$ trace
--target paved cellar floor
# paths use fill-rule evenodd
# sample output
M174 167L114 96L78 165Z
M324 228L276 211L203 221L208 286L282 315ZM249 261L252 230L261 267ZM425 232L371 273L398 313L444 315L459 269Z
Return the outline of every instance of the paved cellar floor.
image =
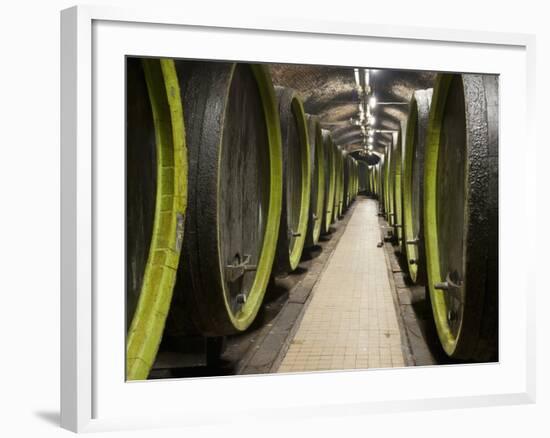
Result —
M311 299L299 327L277 372L286 372L401 367L405 365L401 344L401 338L389 280L384 249L376 247L380 237L376 201L359 197L346 228L318 282L313 289Z

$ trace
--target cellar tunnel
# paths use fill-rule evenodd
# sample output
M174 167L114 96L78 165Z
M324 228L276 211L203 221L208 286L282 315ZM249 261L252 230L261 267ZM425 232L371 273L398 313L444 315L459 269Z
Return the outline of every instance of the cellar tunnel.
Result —
M126 65L126 316L127 320L126 379L134 380L277 373L360 370L498 362L498 75L398 70L363 67L241 63L128 57Z

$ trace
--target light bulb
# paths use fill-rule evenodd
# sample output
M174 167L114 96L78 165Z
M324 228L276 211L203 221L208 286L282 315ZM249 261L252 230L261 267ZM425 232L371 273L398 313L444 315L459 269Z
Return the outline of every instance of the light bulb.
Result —
M359 69L357 68L354 69L355 81L358 88L361 88L359 72Z

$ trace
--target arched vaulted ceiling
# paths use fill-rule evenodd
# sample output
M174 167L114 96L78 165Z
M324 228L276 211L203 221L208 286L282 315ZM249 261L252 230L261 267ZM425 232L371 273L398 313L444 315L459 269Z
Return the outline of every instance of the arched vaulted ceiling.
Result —
M361 147L363 138L360 127L352 124L349 119L357 119L359 111L360 93L355 81L354 67L345 67L277 64L270 64L274 84L295 89L302 97L306 112L319 117L323 127L331 131L335 142L351 153ZM432 88L436 73L419 71L369 69L371 89L379 102L372 111L376 119L374 127L381 130L398 130L401 122L407 118L408 104L415 90ZM392 134L388 133L375 133L374 138L374 152L384 153L386 145L391 142Z

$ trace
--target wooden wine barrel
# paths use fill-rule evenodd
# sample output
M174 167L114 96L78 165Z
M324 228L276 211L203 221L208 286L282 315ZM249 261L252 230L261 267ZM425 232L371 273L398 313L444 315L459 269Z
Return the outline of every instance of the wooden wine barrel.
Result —
M393 141L387 148L386 158L384 164L384 208L386 219L389 225L393 227L395 214L394 207L394 174L393 176L394 161L392 155L394 153L393 148Z
M382 170L384 166L384 157L380 158L380 163L376 165L376 167L374 177L374 190L380 202L381 203L383 197L382 186L383 175Z
M366 193L371 196L376 196L376 188L375 183L377 168L377 166L368 166L367 169L368 169L367 178L367 188Z
M387 197L387 192L386 188L389 183L389 178L388 165L389 159L388 155L391 153L391 149L388 148L384 156L384 160L382 170L381 168L382 174L382 179L383 205L383 211L386 221L389 221L389 218L387 208L388 204Z
M173 292L183 237L187 198L187 158L184 122L177 75L173 60L127 58L126 105L126 151L127 155L126 172L127 195L126 200L126 254L127 314L126 377L129 381L146 379L155 359L162 336Z
M321 233L324 209L326 168L325 163L326 156L324 148L324 144L321 127L317 116L306 115L308 127L308 136L310 144L311 181L309 217L305 244L307 248L317 244Z
M356 185L356 198L360 195L362 191L360 187L359 178L360 168L359 168L361 160L357 159L355 161Z
M369 166L369 193L375 197L378 197L378 190L376 186L376 182L378 178L378 170L379 166L378 164L374 166Z
M498 353L498 116L498 78L492 75L454 74L440 74L436 79L431 107L425 155L424 182L424 230L429 291L435 321L440 341L447 354L456 358L479 361L495 359Z
M374 166L368 166L368 171L367 194L368 194L372 196L376 196L377 195L376 184L377 172L378 166L376 165Z
M186 119L189 166L189 198L185 229L186 236L169 318L169 333L172 337L193 332L208 336L222 336L245 330L253 322L261 305L272 269L278 237L282 199L282 153L280 123L276 100L269 71L265 65L239 63L176 61Z
M358 160L354 159L353 158L354 168L354 199L356 199L359 193L359 173L358 175L359 169L358 171L359 164Z
M338 220L342 216L344 211L345 205L344 179L345 159L346 155L344 150L341 146L340 149L340 192L339 199Z
M402 250L402 229L403 225L402 204L402 183L401 179L402 171L402 151L405 134L405 125L402 121L397 137L397 140L394 145L392 156L392 160L393 164L392 168L393 180L393 210L394 214L393 219L394 234L399 250Z
M410 102L403 159L403 173L402 177L403 197L403 252L406 256L410 281L414 283L425 284L425 260L422 206L423 202L423 187L424 157L430 105L432 96L432 89L415 91Z
M383 157L382 157L381 161L382 162L377 165L376 164L373 181L374 187L374 191L377 196L377 197L380 201L382 198L382 168L384 163L383 162Z
M375 183L376 187L375 187L377 195L381 205L383 205L382 201L384 197L383 185L384 175L383 169L384 169L385 162L385 158L383 155L380 162L377 166Z
M358 177L357 170L358 164L357 166L357 162L353 157L351 158L352 162L352 198L352 202L355 200L358 193Z
M379 163L377 167L376 189L378 194L378 211L379 215L386 217L385 204L386 194L384 189L385 183L386 159L385 153L384 155L382 155Z
M348 209L355 198L355 159L350 155L348 155L349 159L348 161L349 175L349 180L350 178L349 185L348 202L346 206Z
M351 165L352 185L352 192L351 201L352 203L355 199L357 192L357 187L356 182L357 184L356 173L356 160L352 157Z
M370 165L369 167L364 161L360 160L358 162L358 186L359 192L365 192L369 193L371 189L370 187L371 173Z
M331 221L332 224L336 223L339 217L340 201L340 174L341 170L340 165L341 151L339 146L334 144L333 147L334 152L335 178L334 202L334 206Z
M363 191L362 189L361 191L359 179L360 178L359 173L360 175L360 162L362 162L358 159L356 159L355 162L356 183L356 199Z
M275 273L287 273L295 270L299 263L304 246L308 224L310 199L311 180L310 167L310 150L308 134L308 128L302 102L294 90L276 86L275 92L278 103L279 116L281 125L283 167L283 191L279 233L274 268Z
M375 195L379 200L380 198L380 190L379 185L380 173L381 164L377 164L379 165L373 166L372 179L372 190Z
M335 180L336 178L335 187L335 195L332 223L336 223L339 219L342 213L343 203L343 177L344 179L343 170L343 155L341 147L337 145L334 145L335 163Z
M352 196L353 177L352 174L352 156L344 152L343 157L343 211L350 207Z
M333 216L335 195L336 177L335 150L330 131L322 129L322 133L325 155L325 190L324 209L322 231L329 234Z

